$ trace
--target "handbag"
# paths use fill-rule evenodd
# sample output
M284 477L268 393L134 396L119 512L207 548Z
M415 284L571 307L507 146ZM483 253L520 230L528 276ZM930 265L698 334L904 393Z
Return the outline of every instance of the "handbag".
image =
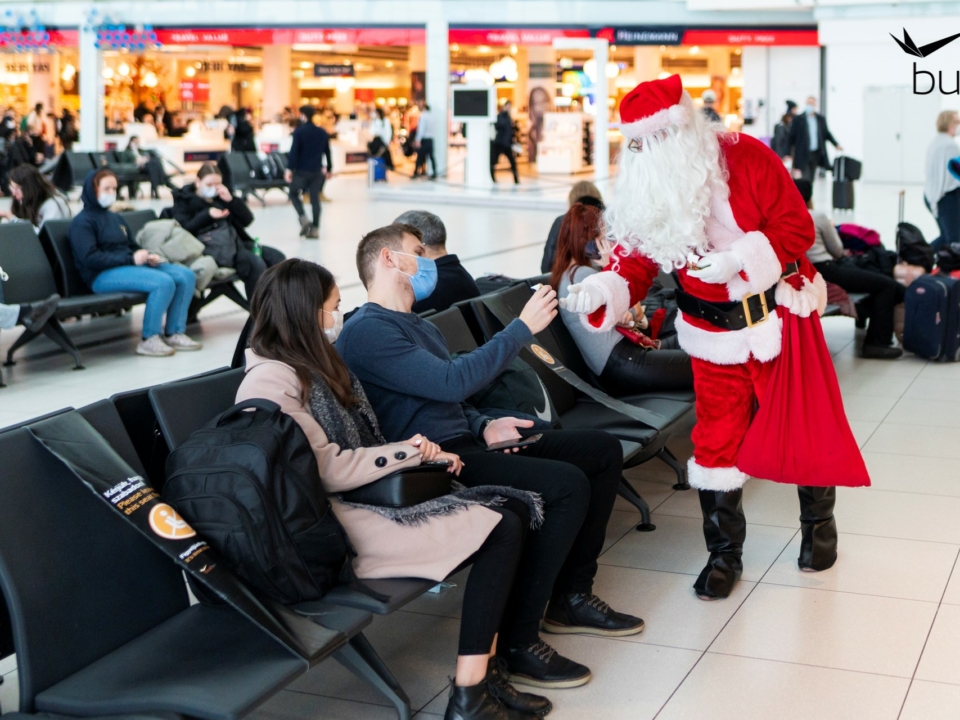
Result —
M417 467L404 469L361 487L340 494L341 499L346 502L356 504L398 508L411 507L452 493L452 475L443 468L422 465Z
M213 258L218 266L234 268L236 256L238 249L238 237L235 229L229 221L221 219L210 229L199 234L198 238L205 246L204 254Z

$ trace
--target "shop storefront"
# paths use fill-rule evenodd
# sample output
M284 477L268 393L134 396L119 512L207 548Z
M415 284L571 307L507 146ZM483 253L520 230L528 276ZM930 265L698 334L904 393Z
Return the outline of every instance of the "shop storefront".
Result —
M38 103L42 103L46 111L59 115L64 108L74 112L79 108L78 45L78 34L76 30L46 29L42 34L19 32L0 32L0 106L4 111L11 110L19 116L26 114Z

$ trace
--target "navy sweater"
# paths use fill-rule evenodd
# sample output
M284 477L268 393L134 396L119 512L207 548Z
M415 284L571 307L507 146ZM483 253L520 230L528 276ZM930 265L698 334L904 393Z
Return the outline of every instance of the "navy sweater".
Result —
M324 129L310 122L306 122L297 127L293 133L291 150L288 154L287 168L295 172L312 173L321 170L321 160L325 155L327 160L327 171L332 172L332 158L330 146L330 137Z
M443 336L438 328L415 314L392 311L368 302L346 323L335 345L350 369L360 380L378 418L382 431L388 442L405 440L419 433L437 443L467 434L479 435L482 424L487 418L463 403L466 398L490 384L518 354L523 345L533 338L523 321L514 320L506 329L475 351L452 360Z
M101 207L98 202L93 184L93 177L96 171L91 171L84 181L81 197L84 208L71 222L68 235L75 265L80 275L88 287L92 287L94 281L101 272L119 266L133 265L133 255L140 248L130 236L130 230L126 223L119 215Z

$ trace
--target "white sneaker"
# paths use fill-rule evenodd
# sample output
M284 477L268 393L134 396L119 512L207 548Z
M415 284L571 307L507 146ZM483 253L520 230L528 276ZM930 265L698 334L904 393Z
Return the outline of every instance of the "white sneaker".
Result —
M165 344L177 351L196 351L202 349L203 345L199 342L193 340L183 333L179 333L162 338Z
M157 357L170 356L175 354L175 349L165 343L159 334L143 340L138 345L136 351L138 355Z

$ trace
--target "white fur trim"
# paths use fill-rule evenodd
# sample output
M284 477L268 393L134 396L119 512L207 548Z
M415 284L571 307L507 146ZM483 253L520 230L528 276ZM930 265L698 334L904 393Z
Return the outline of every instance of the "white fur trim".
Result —
M691 457L688 461L688 481L691 486L699 490L721 491L726 492L741 489L748 477L736 467L714 468L707 468L700 465Z
M649 116L633 122L620 124L620 129L622 134L629 139L638 139L649 135L660 130L666 129L674 125L679 126L684 126L688 124L690 117L688 109L679 103L668 108L663 109Z
M782 266L767 237L759 231L747 233L730 244L729 250L737 255L747 276L746 281L739 275L726 284L731 301L738 301L747 295L764 292L776 284L782 273Z
M746 362L752 354L758 361L766 362L780 355L782 344L782 322L774 309L767 321L755 326L735 331L720 330L714 331L702 329L687 322L682 312L678 314L675 325L677 330L680 347L693 357L712 362L719 365L733 365Z
M819 272L812 282L804 276L802 280L802 288L798 290L785 280L781 280L777 285L776 296L777 303L785 308L790 312L801 317L808 317L815 311L821 316L826 306L827 291L825 282Z
M587 314L580 314L580 320L587 329L593 332L607 332L613 329L619 320L630 307L630 293L629 286L626 280L614 272L607 271L593 274L584 279L582 284L598 288L603 295L606 309L601 327L595 327L589 323Z

